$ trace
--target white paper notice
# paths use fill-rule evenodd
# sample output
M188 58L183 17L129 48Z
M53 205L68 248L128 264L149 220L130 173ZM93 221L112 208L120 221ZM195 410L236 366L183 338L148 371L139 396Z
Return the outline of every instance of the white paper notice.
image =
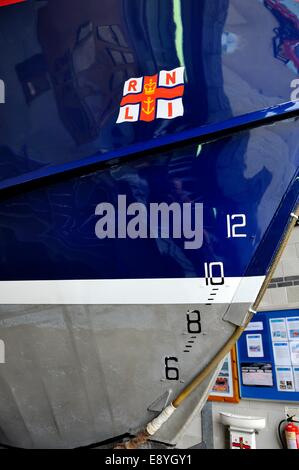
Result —
M299 393L299 369L298 367L294 367L296 368L293 368L293 370L295 386L296 391L298 391Z
M270 319L270 325L271 335L272 341L282 340L286 340L287 338L287 332L286 323L284 318L272 318L274 319Z
M259 331L263 330L263 322L250 322L246 328L245 327L245 331Z
M275 363L277 365L291 365L291 360L288 342L274 342L273 344L273 348Z
M290 341L290 347L291 361L293 365L299 365L299 341Z
M290 367L276 367L276 374L277 384L278 390L282 392L295 391L295 387L294 382L292 368Z
M288 336L290 340L297 339L299 339L299 317L289 317L287 318L286 319L287 328L288 332Z
M247 334L246 336L247 350L248 357L264 357L263 346L262 339L262 335L260 334Z

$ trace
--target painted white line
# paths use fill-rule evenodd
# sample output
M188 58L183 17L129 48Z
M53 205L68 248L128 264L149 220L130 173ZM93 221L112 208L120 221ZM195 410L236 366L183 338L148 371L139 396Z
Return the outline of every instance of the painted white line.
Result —
M225 285L211 285L207 286L204 278L151 279L97 280L14 281L0 281L0 304L135 304L150 304L227 303L250 303L254 301L264 280L264 276L242 278L238 277L225 278ZM215 295L211 296L212 291Z

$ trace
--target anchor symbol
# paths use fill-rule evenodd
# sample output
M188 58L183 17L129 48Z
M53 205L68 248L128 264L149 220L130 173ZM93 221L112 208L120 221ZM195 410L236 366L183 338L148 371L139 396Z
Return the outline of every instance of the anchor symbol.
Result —
M154 111L154 107L151 107L151 104L154 103L154 100L152 100L148 97L149 98L145 101L144 102L147 106L147 108L142 108L143 112L148 115L149 115Z

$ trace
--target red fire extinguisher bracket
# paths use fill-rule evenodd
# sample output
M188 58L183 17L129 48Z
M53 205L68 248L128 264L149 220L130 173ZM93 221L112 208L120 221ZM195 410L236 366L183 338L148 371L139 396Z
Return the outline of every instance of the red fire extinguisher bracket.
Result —
M292 419L293 418L288 418L287 423L287 424L284 429L287 446L288 449L299 449L299 430L298 426L296 426Z

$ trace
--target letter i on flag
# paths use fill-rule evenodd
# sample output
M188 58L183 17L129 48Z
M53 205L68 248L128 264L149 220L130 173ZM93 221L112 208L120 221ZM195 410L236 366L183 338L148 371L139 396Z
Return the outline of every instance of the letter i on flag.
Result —
M184 67L179 67L170 71L163 70L155 75L129 79L125 82L123 92L123 97L120 104L120 109L116 123L143 121L150 122L157 118L164 119L171 119L184 115L184 110L182 97L184 93Z

